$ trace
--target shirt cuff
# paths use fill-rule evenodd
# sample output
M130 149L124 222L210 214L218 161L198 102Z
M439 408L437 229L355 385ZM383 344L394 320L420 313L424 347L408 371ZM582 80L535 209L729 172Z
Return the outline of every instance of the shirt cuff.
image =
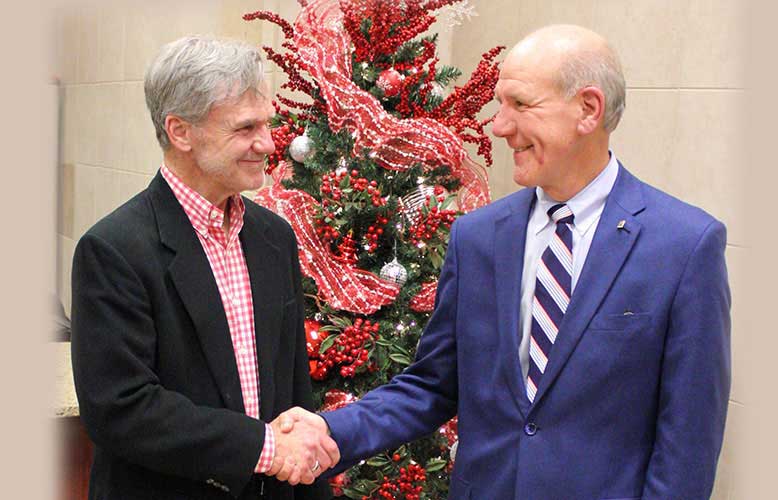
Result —
M275 454L275 439L273 430L269 424L265 424L265 439L261 454L255 470L256 473L261 474L268 472L272 466Z

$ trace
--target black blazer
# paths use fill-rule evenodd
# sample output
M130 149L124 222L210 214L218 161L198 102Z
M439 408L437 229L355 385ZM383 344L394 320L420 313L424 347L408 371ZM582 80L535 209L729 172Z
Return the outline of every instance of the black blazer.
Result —
M89 499L199 499L258 498L260 489L270 499L314 499L331 498L326 483L294 487L253 473L264 442L264 424L245 415L236 364L226 317L210 265L190 222L165 180L158 173L148 188L97 223L80 240L75 250L72 275L72 358L74 379L82 420L96 447L89 488ZM260 381L261 419L266 423L293 405L313 407L303 324L303 303L296 241L290 226L276 215L248 200L240 237L249 270L253 298Z

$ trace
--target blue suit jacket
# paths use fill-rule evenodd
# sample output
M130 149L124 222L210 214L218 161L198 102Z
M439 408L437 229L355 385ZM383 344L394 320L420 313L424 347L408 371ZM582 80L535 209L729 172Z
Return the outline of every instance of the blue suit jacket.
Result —
M706 213L642 183L622 167L606 203L589 252L533 405L526 398L518 354L520 289L526 228L535 190L525 189L460 218L452 228L450 242L437 293L436 309L422 337L414 364L386 385L370 392L360 402L324 415L343 456L342 469L360 459L430 433L456 413L459 417L459 446L449 494L450 500L697 499L710 497L723 434L730 384L730 299L724 255L727 234L723 225Z

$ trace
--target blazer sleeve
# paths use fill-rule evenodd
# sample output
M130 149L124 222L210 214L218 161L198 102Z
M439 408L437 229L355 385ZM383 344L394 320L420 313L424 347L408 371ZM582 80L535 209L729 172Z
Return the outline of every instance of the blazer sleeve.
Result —
M338 444L341 454L341 461L329 474L336 473L350 467L360 460L372 456L377 453L417 439L432 432L455 414L458 400L456 327L458 278L457 267L457 230L459 226L456 221L452 227L448 249L438 284L435 310L421 338L414 363L388 383L367 393L362 399L339 410L321 414L329 426L333 438Z
M654 448L648 468L643 495L643 499L709 499L713 486L718 456L721 448L729 396L731 367L730 352L730 297L724 253L726 244L726 229L717 221L713 221L706 228L688 259L671 308L661 374L658 415Z
M245 415L225 409L198 406L185 396L162 386L154 370L156 341L158 335L152 314L153 305L139 277L120 251L98 235L87 233L79 242L75 251L72 275L72 359L74 380L82 419L90 436L97 446L122 459L155 471L203 482L216 481L227 486L233 494L242 491L252 475L264 441L264 424Z

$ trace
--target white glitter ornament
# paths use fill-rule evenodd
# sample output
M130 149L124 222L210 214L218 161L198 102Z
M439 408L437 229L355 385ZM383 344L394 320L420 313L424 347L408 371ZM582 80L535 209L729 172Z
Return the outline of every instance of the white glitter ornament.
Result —
M443 8L441 13L446 18L449 29L462 25L464 21L470 21L472 17L477 17L478 15L474 6L469 5L469 0L464 0L464 2L447 6Z
M315 150L313 146L313 143L309 137L305 134L304 134L293 139L289 146L289 152L291 157L296 161L302 163L309 159L314 154Z
M391 261L383 266L380 272L380 277L384 280L393 282L400 286L401 286L406 282L408 274L404 266L400 265L396 257Z
M436 82L432 82L430 89L430 93L434 96L438 98L442 98L444 95L445 90L444 88L440 83Z
M407 194L399 199L399 203L403 213L410 225L415 225L421 215L421 208L426 202L428 197L434 196L434 187L423 184L420 184Z

